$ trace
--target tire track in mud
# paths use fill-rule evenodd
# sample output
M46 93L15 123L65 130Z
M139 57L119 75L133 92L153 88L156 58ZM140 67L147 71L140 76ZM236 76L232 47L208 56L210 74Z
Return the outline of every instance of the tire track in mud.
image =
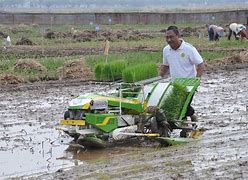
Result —
M205 88L200 92L201 96L205 96L205 100L199 97L195 103L200 112L204 112L201 118L202 123L204 123L204 127L208 129L204 134L200 142L200 152L197 163L199 166L197 173L200 177L207 178L218 178L222 179L229 178L233 179L238 178L247 178L246 172L248 168L242 165L243 163L247 164L248 156L247 146L248 134L248 127L247 129L248 115L247 109L248 101L248 94L246 90L248 86L248 82L245 80L248 74L246 69L239 71L231 71L219 73L216 74L210 79L203 80L204 85L201 85Z
M100 158L95 158L94 162L89 162L82 159L85 163L68 171L62 171L41 176L40 175L39 179L47 178L45 179L62 178L67 179L71 178L88 179L106 178L109 179L199 179L247 179L248 161L248 130L247 126L248 122L248 114L247 110L248 100L248 94L246 90L248 86L246 79L248 74L247 69L243 69L236 71L221 71L214 73L207 74L202 78L200 87L194 99L193 104L197 112L199 119L199 126L207 129L198 141L181 146L170 147L159 149L155 148L141 148L137 149L128 147L124 147L127 153L111 157L107 157L103 160Z
M1 93L10 92L22 91L37 90L41 91L42 93L46 93L47 88L48 89L55 88L67 87L82 86L88 87L100 86L100 85L105 86L109 85L109 88L115 87L116 83L120 82L119 81L113 82L101 82L93 80L60 80L58 81L47 81L28 83L16 84L0 85L0 91ZM3 105L5 100L4 100L0 106ZM8 102L8 101L9 100L5 101Z
M93 152L76 150L67 153L71 154L70 158L66 157L65 162L70 161L77 161L80 165L75 164L73 168L65 169L67 166L56 166L59 170L53 173L56 169L48 169L48 173L39 173L32 177L24 173L24 177L32 179L106 179L215 179L247 179L248 163L248 127L248 116L247 107L248 103L247 80L248 74L247 69L240 69L236 71L220 71L213 73L206 74L201 81L201 85L196 94L193 103L199 119L199 126L207 129L204 133L197 141L189 143L185 145L163 148L145 148L129 147L129 146L103 150ZM1 121L0 126L0 134L4 133L3 125L12 125L16 129L10 130L13 134L9 140L12 143L17 136L23 135L26 139L33 134L37 136L41 133L44 133L39 140L35 139L35 145L49 137L51 140L59 134L53 134L55 130L53 128L61 117L66 104L71 99L79 94L95 91L110 89L109 87L100 85L92 86L81 85L72 87L67 86L63 87L58 86L15 92L5 92L1 97L1 113L6 121ZM33 131L27 131L27 135L21 130L26 121L28 128L28 123L35 124ZM66 146L57 142L61 149L65 150ZM20 143L16 148L27 147ZM6 147L0 138L1 147ZM43 127L44 132L36 129ZM7 108L9 103L11 108ZM12 119L16 116L16 121ZM0 155L3 150L0 149ZM48 145L50 149L51 144Z

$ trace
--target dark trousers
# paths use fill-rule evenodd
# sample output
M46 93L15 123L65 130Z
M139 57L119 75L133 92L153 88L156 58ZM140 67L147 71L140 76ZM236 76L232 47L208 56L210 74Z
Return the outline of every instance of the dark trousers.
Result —
M211 28L208 30L209 40L210 41L215 41L219 40L219 36L217 32L215 35L213 28Z
M213 41L214 39L214 31L211 27L208 31L209 39L209 41Z
M237 40L240 38L238 38L236 33L234 32L229 28L228 40L230 40L233 33L235 38Z
M186 115L187 116L191 116L195 113L194 109L191 105L191 103L193 99L193 96L195 95L192 96L187 108Z

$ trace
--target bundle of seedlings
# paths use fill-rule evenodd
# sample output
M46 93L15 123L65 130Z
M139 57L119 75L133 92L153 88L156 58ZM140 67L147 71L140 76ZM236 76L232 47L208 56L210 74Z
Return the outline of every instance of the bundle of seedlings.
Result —
M173 121L178 119L182 110L183 107L188 94L187 89L187 87L181 84L177 83L173 83L173 85L172 90L168 93L167 97L163 100L161 107L167 120L169 121Z
M129 83L131 83L147 79L158 76L157 75L157 67L155 63L149 63L145 64L139 64L135 66L129 67L124 70L122 76L123 81Z
M118 80L122 78L122 74L123 70L127 67L127 63L123 60L120 60L111 62L103 63L98 63L94 68L94 76L96 80L105 81L111 81Z

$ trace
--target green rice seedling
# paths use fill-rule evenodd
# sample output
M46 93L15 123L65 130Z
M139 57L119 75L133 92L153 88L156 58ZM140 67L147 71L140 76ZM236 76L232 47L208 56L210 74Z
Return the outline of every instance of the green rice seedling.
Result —
M117 60L119 61L114 61L110 63L109 64L111 69L110 70L115 79L121 79L122 77L122 71L127 67L127 63L123 60Z
M106 63L104 65L103 63L101 69L100 73L101 71L100 80L104 80L109 81L110 80L114 80L114 76L113 78L111 71L112 73L110 65Z
M151 78L157 76L157 67L155 63L149 63L145 64L141 64L127 68L123 71L122 78L124 82L128 82L130 83L135 82L146 79Z
M124 54L109 54L108 58L108 62L112 62L117 60L119 59L123 59L128 65L129 66L134 66L138 64L153 63L151 62L157 63L162 62L162 53L160 52L127 52ZM101 55L89 55L91 56L85 56L86 62L89 66L94 68L95 65L99 63L104 63L106 60L105 56Z
M94 70L94 76L96 80L100 80L101 78L101 73L103 65L104 64L99 63L95 65Z
M162 104L161 109L163 109L166 119L169 121L177 120L179 117L185 101L188 93L187 90L186 86L180 85L182 84L174 83L171 91L168 95L163 101Z
M94 69L97 64L104 64L106 61L106 56L102 55L87 55L89 56L85 56L86 63L92 68ZM125 60L127 62L124 56L122 59L122 55L123 54L109 54L108 58L108 62L117 61L120 59L121 59Z
M94 71L94 75L96 80L106 80L108 81L120 79L122 78L122 71L127 67L127 63L123 60L117 60L119 61L115 61L107 63L100 63L95 66Z

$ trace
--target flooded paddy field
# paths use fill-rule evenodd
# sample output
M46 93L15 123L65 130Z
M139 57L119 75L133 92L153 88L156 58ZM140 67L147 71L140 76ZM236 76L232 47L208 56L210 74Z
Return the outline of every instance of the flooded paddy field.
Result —
M1 88L0 101L0 112L1 116L0 125L0 179L8 178L53 179L247 179L248 163L248 106L248 94L247 90L248 84L247 80L248 74L247 67L230 71L224 70L206 73L201 80L201 85L194 98L193 105L199 118L198 127L206 129L203 135L195 141L184 145L163 148L155 147L139 147L130 145L110 148L101 150L85 150L79 146L72 147L68 145L72 139L55 129L63 115L68 101L81 94L92 92L104 92L111 88L107 85L91 84L87 83L67 85L60 84L32 84L32 88L25 84L15 89L10 86Z

